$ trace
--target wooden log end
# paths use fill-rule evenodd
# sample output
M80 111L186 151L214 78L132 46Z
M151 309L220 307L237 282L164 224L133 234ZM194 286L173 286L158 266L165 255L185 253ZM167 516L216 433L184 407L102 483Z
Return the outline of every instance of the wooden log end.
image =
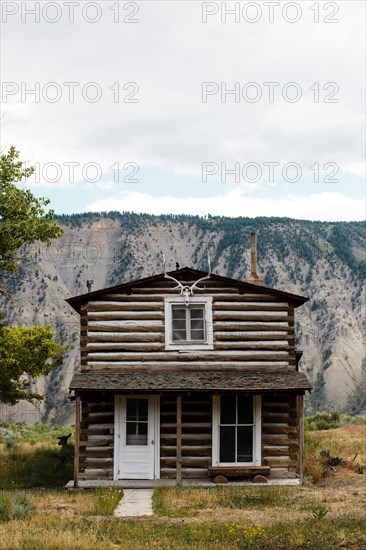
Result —
M224 476L222 475L218 475L213 478L213 482L216 484L224 483L228 483L228 479Z

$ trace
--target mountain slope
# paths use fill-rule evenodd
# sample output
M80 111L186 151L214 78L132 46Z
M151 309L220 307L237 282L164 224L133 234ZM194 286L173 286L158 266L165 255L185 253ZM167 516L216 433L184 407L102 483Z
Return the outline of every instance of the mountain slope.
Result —
M246 280L250 272L250 231L257 231L259 270L267 286L309 296L311 301L297 310L297 346L305 351L300 366L315 385L307 404L308 411L334 408L356 412L365 411L365 268L366 264L365 227L361 222L335 223L301 221L284 218L237 218L142 215L112 212L107 214L84 214L58 217L65 230L65 236L49 248L41 245L25 250L17 279L3 279L14 293L12 302L3 303L9 324L54 324L60 341L71 343L63 367L37 383L37 387L47 395L42 409L44 420L61 420L69 413L68 385L74 371L79 368L78 351L78 316L64 300L70 296L87 292L86 279L94 279L94 290L157 273L162 271L162 252L166 255L168 269L175 269L176 264L207 270L207 253L211 255L212 266L215 273Z

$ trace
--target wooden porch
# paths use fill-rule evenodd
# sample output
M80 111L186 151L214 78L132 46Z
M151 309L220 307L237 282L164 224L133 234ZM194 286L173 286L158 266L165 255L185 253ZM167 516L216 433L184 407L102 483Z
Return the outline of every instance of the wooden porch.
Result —
M164 487L177 487L178 485L175 479L143 480L132 480L120 480L116 481L110 480L79 480L78 484L78 488L87 489L101 487L118 487L132 489L138 489ZM207 478L203 478L201 479L183 479L180 486L185 487L214 487L219 485L228 486L300 486L301 484L299 478L276 479L268 479L266 483L254 483L250 481L235 481L222 484L218 484ZM67 489L74 489L74 480L70 480L65 487Z

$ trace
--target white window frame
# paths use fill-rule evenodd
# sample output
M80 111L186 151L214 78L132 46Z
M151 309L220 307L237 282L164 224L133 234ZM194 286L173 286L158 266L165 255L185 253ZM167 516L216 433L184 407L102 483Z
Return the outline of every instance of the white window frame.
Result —
M165 297L165 350L172 350L186 351L197 350L213 350L213 336L212 313L212 297L196 296L189 297L188 307L191 305L204 307L204 318L205 342L199 341L173 342L172 337L172 310L173 306L180 306L187 307L185 296Z
M261 427L262 423L261 414L261 395L254 395L253 400L253 462L230 462L220 463L220 395L213 395L213 413L212 420L213 418L212 426L213 430L212 435L212 466L237 466L244 465L261 466ZM234 395L238 395L236 392Z

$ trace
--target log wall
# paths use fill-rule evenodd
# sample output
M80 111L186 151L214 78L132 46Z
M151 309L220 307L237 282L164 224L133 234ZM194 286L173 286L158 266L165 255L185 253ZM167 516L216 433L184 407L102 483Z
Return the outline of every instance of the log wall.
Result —
M298 454L299 450L298 431L298 412L296 396L289 394L273 395L262 395L262 465L268 465L271 469L270 478L290 478L295 477L298 472Z
M98 479L113 479L114 434L114 395L107 395L104 397L91 394L82 394L81 412L79 466L79 480Z
M281 372L296 369L294 341L294 312L292 306L277 296L261 293L261 289L242 294L238 287L225 285L213 280L206 281L204 291L196 291L195 296L213 296L213 326L206 329L213 332L214 349L195 351L165 351L164 310L164 297L179 295L170 281L156 282L150 285L133 287L131 295L116 293L105 294L102 299L91 301L81 307L81 355L82 371L155 370L195 370L199 368L242 370ZM193 280L183 282L190 284Z
M289 394L274 395L264 394L262 398L262 458L261 465L271 467L270 478L295 478L298 471L299 454L297 401L296 396ZM83 394L81 409L79 480L96 479L113 479L114 439L114 395L99 397L95 394ZM181 469L183 478L207 478L207 467L212 464L212 395L208 393L197 393L182 396L182 458ZM177 455L176 394L164 393L160 398L160 476L162 478L176 478L176 459Z
M211 464L212 456L212 398L210 394L202 393L182 396L182 478L198 478L207 477L207 467ZM176 434L177 430L176 423L176 394L165 394L160 397L160 474L161 478L176 478Z

